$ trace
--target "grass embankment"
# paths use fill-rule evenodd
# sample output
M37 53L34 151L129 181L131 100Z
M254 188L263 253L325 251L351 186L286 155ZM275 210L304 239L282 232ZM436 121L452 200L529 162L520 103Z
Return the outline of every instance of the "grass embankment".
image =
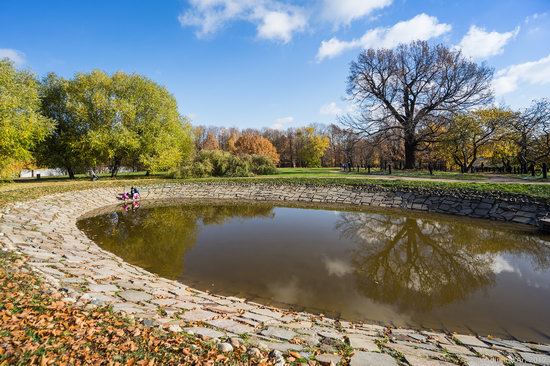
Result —
M130 173L121 175L115 178L103 177L97 181L93 182L83 176L73 180L63 177L46 177L40 180L32 179L23 179L8 183L0 183L0 207L10 202L32 199L48 194L102 187L119 187L129 189L130 185L142 186L150 184L167 183L190 183L205 182L252 183L257 182L283 184L340 185L374 185L394 189L428 189L506 194L525 196L545 200L550 199L550 184L539 182L534 183L524 179L507 176L435 172L433 177L426 171L401 172L391 175L372 174L368 175L364 172L344 172L334 168L281 168L276 175L259 176L242 178L170 179L161 174L147 177L143 174Z

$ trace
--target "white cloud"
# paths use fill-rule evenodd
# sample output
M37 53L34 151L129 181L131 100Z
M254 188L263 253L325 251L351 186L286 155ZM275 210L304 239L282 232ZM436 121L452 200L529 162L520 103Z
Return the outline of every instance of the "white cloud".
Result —
M417 40L428 40L439 36L450 31L452 27L448 24L439 22L437 18L426 14L422 13L409 20L399 22L391 27L381 27L372 29L366 32L361 38L348 41L343 41L333 38L327 41L322 41L316 57L317 61L320 62L327 58L332 58L337 56L347 50L361 48L391 48L395 47L401 43L408 43Z
M294 122L294 117L290 116L286 117L283 117L276 119L274 124L270 127L273 129L283 130L285 127L286 126Z
M199 38L213 34L230 21L246 21L257 25L257 36L260 38L279 41L286 43L290 41L294 33L305 29L307 25L307 18L301 8L285 3L271 0L189 0L190 8L178 17L181 26L197 27L196 34Z
M23 65L26 61L26 59L24 53L14 49L0 48L0 59L8 58L9 59L16 65L14 66L19 66Z
M495 31L489 32L482 28L472 25L467 33L456 47L462 50L462 53L466 56L475 59L482 59L497 55L502 53L505 45L519 33L520 28L516 27L513 31L500 33Z
M497 72L493 81L493 88L497 96L509 93L515 91L518 87L526 85L543 85L550 84L550 53L549 55L541 59L520 64L512 65L500 70Z
M392 0L325 0L323 6L322 17L336 25L349 25L354 20L368 15L374 11L391 5Z
M331 103L324 105L320 108L320 115L336 116L342 113L343 111L335 102L331 102Z
M305 17L300 13L292 13L277 11L267 11L261 18L261 23L258 27L258 34L259 38L278 40L288 43L292 38L294 32L305 28L307 21Z

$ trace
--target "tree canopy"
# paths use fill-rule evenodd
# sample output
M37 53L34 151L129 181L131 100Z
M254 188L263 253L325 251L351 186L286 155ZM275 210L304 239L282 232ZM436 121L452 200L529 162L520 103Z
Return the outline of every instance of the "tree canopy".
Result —
M40 112L40 101L37 82L33 74L27 71L16 70L12 62L5 60L0 60L0 177L9 177L16 173L27 164L31 163L33 159L32 151L48 134L52 130L54 123L51 119L44 117Z
M461 169L463 173L470 171L478 158L483 155L489 157L490 153L491 145L496 145L499 141L503 139L506 132L506 126L514 116L513 112L496 108L488 108L454 116L442 144L444 149L447 151L451 158Z
M193 146L190 123L180 116L175 98L163 87L142 76L120 72L110 75L96 69L89 73L79 73L71 81L60 78L53 74L48 75L42 82L42 110L44 114L59 121L57 128L49 138L41 155L45 163L66 168L71 176L75 171L84 167L92 168L105 164L109 166L112 175L116 175L122 164L141 168L148 171L170 169L180 163L186 155L191 155Z
M273 164L279 164L279 155L276 149L270 141L266 138L259 135L260 134L245 133L237 139L235 143L233 148L234 152L241 155L245 154L252 155L258 155L263 156L271 160Z
M316 132L314 127L305 127L297 131L298 148L298 156L302 164L307 167L321 167L321 160L329 146L329 140L327 136L316 133Z

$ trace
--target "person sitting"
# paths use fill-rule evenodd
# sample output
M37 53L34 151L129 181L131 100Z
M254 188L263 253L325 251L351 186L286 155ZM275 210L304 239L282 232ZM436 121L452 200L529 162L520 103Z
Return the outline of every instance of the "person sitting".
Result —
M140 198L139 190L136 188L132 186L130 192L130 198L134 199L135 200Z

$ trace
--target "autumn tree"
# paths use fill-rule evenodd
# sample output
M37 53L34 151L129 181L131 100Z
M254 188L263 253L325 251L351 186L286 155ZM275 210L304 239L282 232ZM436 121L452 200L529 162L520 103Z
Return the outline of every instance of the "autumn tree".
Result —
M347 90L349 98L357 107L358 115L345 117L342 122L359 133L368 136L380 134L399 137L404 145L405 169L415 169L416 152L424 147L423 144L435 141L445 129L441 127L448 122L450 116L490 102L492 98L491 82L494 71L483 64L479 65L462 55L460 51L441 45L432 46L423 40L408 44L401 45L394 49L369 49L361 52L356 61L351 64Z
M296 131L297 153L298 158L304 167L321 167L321 160L329 146L329 141L328 137L317 133L313 127L304 127Z
M238 139L239 136L237 132L236 131L232 131L228 137L226 143L227 147L227 151L235 151L236 149L236 143Z
M523 174L527 173L529 163L533 163L540 159L547 157L550 153L550 144L544 143L548 140L544 137L549 134L550 124L550 100L545 99L536 100L527 108L516 114L515 118L511 119L508 125L510 131L509 138L517 146L517 158L520 165L520 169Z
M460 167L462 174L471 171L475 163L482 153L493 143L499 139L503 138L504 129L509 120L513 118L513 114L509 111L496 108L489 108L458 115L456 115L453 119L445 136L444 144L452 160Z
M202 149L207 150L219 150L220 148L218 140L214 134L215 133L209 132L207 135L205 140L202 146Z
M279 155L277 151L273 145L268 139L257 134L249 133L245 133L237 139L235 143L234 149L234 153L238 154L257 155L264 156L268 158L275 164L279 164Z
M38 83L34 76L30 72L16 70L11 60L0 60L0 177L5 178L10 177L27 164L33 161L33 151L40 142L50 133L54 126L54 122L41 114Z

